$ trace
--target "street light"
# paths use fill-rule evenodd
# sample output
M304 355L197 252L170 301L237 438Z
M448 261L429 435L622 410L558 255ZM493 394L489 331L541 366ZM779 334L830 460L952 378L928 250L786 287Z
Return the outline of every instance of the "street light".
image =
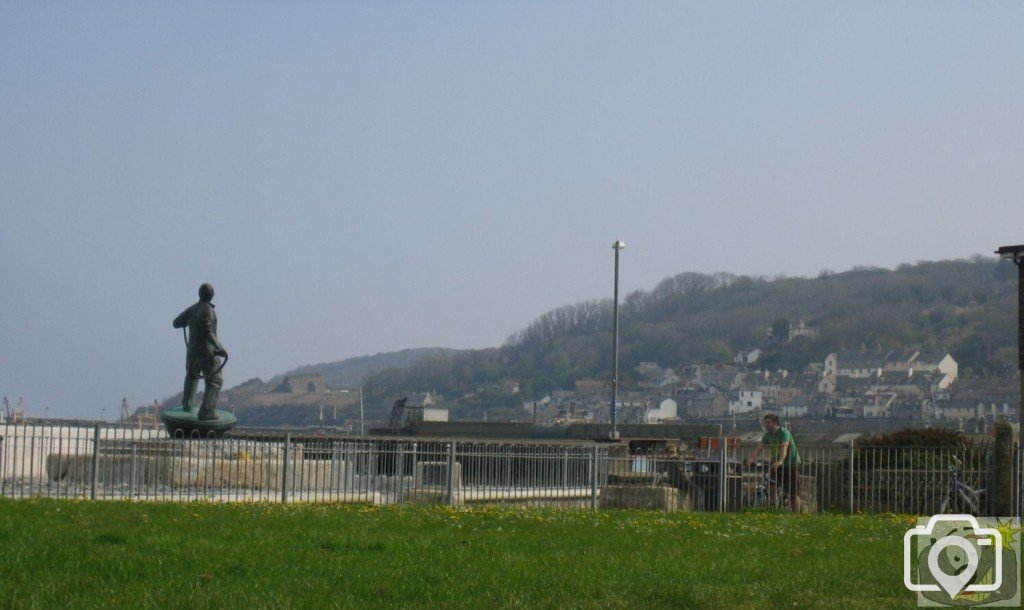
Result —
M614 256L614 288L613 311L613 373L611 382L612 388L612 393L610 414L611 418L611 439L618 439L619 435L617 425L617 391L618 383L617 379L618 367L618 319L619 263L619 254L621 250L625 248L626 244L621 241L617 241L613 244Z
M1020 387L1020 401L1018 405L1018 441L1021 447L1024 447L1024 244L1020 245L1000 247L996 252L1001 258L1012 261L1018 268L1018 367Z

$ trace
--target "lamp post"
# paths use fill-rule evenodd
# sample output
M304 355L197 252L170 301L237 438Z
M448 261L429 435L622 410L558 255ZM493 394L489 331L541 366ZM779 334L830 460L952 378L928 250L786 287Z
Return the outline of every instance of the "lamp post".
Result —
M1018 441L1020 446L1024 448L1024 244L1020 245L1000 247L996 252L1001 258L1012 261L1018 268L1018 367L1020 387L1020 401L1018 405Z
M612 363L613 373L611 382L612 392L610 413L611 425L611 439L619 439L617 424L618 355L618 324L619 320L618 309L619 274L619 252L626 247L623 241L617 241L613 244L614 256L614 287L613 310L613 346Z

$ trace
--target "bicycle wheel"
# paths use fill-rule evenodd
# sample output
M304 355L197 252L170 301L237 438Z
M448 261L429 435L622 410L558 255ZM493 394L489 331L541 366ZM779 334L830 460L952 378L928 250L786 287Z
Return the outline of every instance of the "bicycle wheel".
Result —
M755 490L757 491L745 493L743 497L742 506L747 509L764 509L767 505L767 500L765 492L762 490Z

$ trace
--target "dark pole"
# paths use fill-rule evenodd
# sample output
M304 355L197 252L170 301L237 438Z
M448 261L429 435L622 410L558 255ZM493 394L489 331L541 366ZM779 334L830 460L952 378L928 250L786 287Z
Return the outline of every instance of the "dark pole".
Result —
M619 276L619 251L625 247L624 241L616 241L613 245L614 253L614 287L613 310L613 374L611 382L612 387L611 410L610 408L611 420L611 439L618 439L619 435L617 425L617 390L618 382L617 378L618 368L618 327L619 323L618 306Z
M1024 245L1000 247L996 252L1002 258L1012 261L1018 268L1018 369L1020 389L1020 397L1018 405L1018 445L1024 451Z
M1022 450L1024 450L1024 265L1019 254L1013 259L1018 268L1018 368L1020 388L1020 398L1018 406L1018 443Z

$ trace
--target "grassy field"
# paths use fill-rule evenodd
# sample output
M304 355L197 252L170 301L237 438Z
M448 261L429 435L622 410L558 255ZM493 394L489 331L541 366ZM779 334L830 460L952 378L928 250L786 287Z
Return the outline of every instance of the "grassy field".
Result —
M902 585L902 535L915 521L909 517L770 514L711 514L610 511L517 510L504 508L380 507L322 505L109 503L36 500L0 500L0 607L162 607L347 607L352 608L485 607L674 608L705 607L915 607L914 597Z

